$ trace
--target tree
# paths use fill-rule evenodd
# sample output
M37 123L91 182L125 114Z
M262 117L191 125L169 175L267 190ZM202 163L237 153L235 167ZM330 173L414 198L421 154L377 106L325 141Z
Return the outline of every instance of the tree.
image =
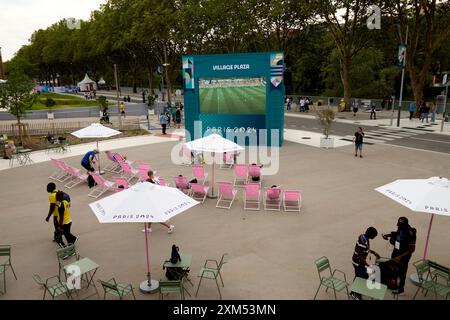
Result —
M343 86L345 106L345 111L350 111L351 85L351 70L353 59L362 49L366 47L369 40L368 33L367 22L370 16L369 7L377 2L373 0L320 0L316 2L316 13L325 21L334 40L339 53L340 63L340 76Z
M431 0L397 0L393 1L388 1L391 14L398 18L399 28L398 39L402 44L406 43L405 35L407 27L409 32L408 43L406 54L406 65L409 75L414 96L416 111L418 114L420 103L423 98L425 87L430 75L430 68L432 63L433 55L442 45L448 34L449 26L448 22L450 7L449 1Z
M5 109L10 113L16 117L19 130L19 135L21 143L23 144L22 139L22 133L21 119L37 100L37 96L32 91L34 84L31 80L22 74L8 74L8 83L0 85L0 108Z

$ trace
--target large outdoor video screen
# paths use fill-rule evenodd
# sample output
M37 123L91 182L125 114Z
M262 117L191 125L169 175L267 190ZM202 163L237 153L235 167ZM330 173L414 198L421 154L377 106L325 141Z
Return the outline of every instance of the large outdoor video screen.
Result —
M221 78L199 79L200 113L207 114L266 114L266 79L263 77L248 77L246 78Z

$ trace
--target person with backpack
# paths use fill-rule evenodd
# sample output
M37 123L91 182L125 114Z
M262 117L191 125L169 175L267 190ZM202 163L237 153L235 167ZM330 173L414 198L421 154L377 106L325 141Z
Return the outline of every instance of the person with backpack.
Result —
M46 218L45 217L46 222L49 222L51 216L53 215L54 233L54 237L53 241L58 243L61 246L65 246L64 242L62 239L62 234L59 232L58 227L58 218L59 218L56 198L56 194L60 191L56 189L56 184L52 182L47 184L47 191L49 194L49 201L50 205L48 214ZM63 197L69 204L70 206L70 196L67 194L63 192Z
M70 213L70 203L66 200L64 196L64 192L58 191L56 194L56 203L58 210L58 231L62 233L67 241L68 245L72 245L76 243L79 238L75 236L71 233L72 219ZM62 243L62 238L61 241Z
M169 280L181 280L185 275L186 277L189 271L190 270L184 270L183 268L179 267L167 267L166 270L166 278ZM165 262L169 262L172 264L176 264L180 262L181 262L181 257L179 253L179 247L174 244L172 246L171 256L170 259ZM163 269L165 268L164 266Z

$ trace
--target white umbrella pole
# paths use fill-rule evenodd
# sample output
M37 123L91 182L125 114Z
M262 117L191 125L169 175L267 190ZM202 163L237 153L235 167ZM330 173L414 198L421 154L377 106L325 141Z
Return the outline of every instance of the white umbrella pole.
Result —
M215 176L215 152L212 152L212 157L213 161L212 166L212 177L211 194L207 196L209 197L207 198L214 199L218 197L214 194Z
M428 230L426 242L425 246L423 259L426 259L428 248L429 241L431 230L432 225L434 216L434 214L432 214L430 220Z
M146 248L146 252L147 272L147 280L141 282L140 286L140 290L145 293L154 293L158 290L159 286L159 282L151 279L150 266L150 260L148 247L148 230L147 223L144 223L145 242Z
M100 151L98 145L98 139L96 142L97 149L99 153L98 154L98 162L99 174L101 174L100 163Z

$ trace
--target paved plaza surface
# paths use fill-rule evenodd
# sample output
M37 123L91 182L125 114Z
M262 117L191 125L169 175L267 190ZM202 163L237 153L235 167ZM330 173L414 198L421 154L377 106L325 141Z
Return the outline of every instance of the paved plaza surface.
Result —
M244 211L242 189L238 194L238 198L230 211L215 208L216 201L210 199L171 220L176 227L174 234L168 234L165 227L154 223L150 237L150 253L152 278L164 279L163 262L169 258L172 244L179 245L181 253L189 253L193 256L190 276L195 286L186 285L193 299L198 282L197 274L206 259L219 259L224 252L231 257L222 272L225 287L221 288L223 299L312 299L319 283L314 261L322 256L328 256L332 267L344 270L350 283L353 278L353 268L351 262L356 237L370 226L376 227L380 234L395 230L398 217L406 216L417 230L417 245L407 275L415 272L412 262L422 258L430 215L422 213L415 213L376 192L374 188L400 178L425 178L442 175L447 177L450 170L450 155L395 147L383 144L367 145L364 150L364 158L354 158L353 145L343 145L335 149L326 150L286 140L280 151L279 171L277 175L263 177L263 186L280 185L285 189L301 189L303 196L302 212ZM45 278L58 274L56 244L52 242L53 225L44 221L48 211L48 195L45 188L54 169L48 160L34 164L0 171L1 191L0 244L12 244L12 261L18 277L17 282L9 271L7 275L7 295L0 295L0 299L41 299L43 292L31 277L35 272ZM136 289L146 276L145 246L142 224L100 224L87 205L95 200L88 197L89 189L85 183L67 191L57 182L58 187L70 194L72 200L71 211L73 222L72 232L78 237L77 250L81 256L90 258L101 266L94 279L108 280L112 277L123 283L131 283ZM180 174L191 176L191 167L171 164L170 157L171 150L179 141L167 138L146 141L132 145L121 144L114 150L127 155L128 159L147 162L173 185L173 176ZM435 216L428 257L444 265L450 265L448 250L450 242L450 219L443 216ZM203 280L197 299L219 299L214 281ZM379 236L371 242L372 248L383 256L389 256L393 248ZM233 181L233 170L217 168L216 180ZM411 299L417 288L407 280L405 294L399 299ZM80 154L63 159L76 167L80 167ZM145 295L134 289L138 299L159 299L157 294ZM318 299L333 299L333 294L322 289ZM179 295L171 294L166 299L179 299ZM342 292L337 298L346 299ZM94 146L84 145L87 151ZM103 163L108 161L102 152Z

